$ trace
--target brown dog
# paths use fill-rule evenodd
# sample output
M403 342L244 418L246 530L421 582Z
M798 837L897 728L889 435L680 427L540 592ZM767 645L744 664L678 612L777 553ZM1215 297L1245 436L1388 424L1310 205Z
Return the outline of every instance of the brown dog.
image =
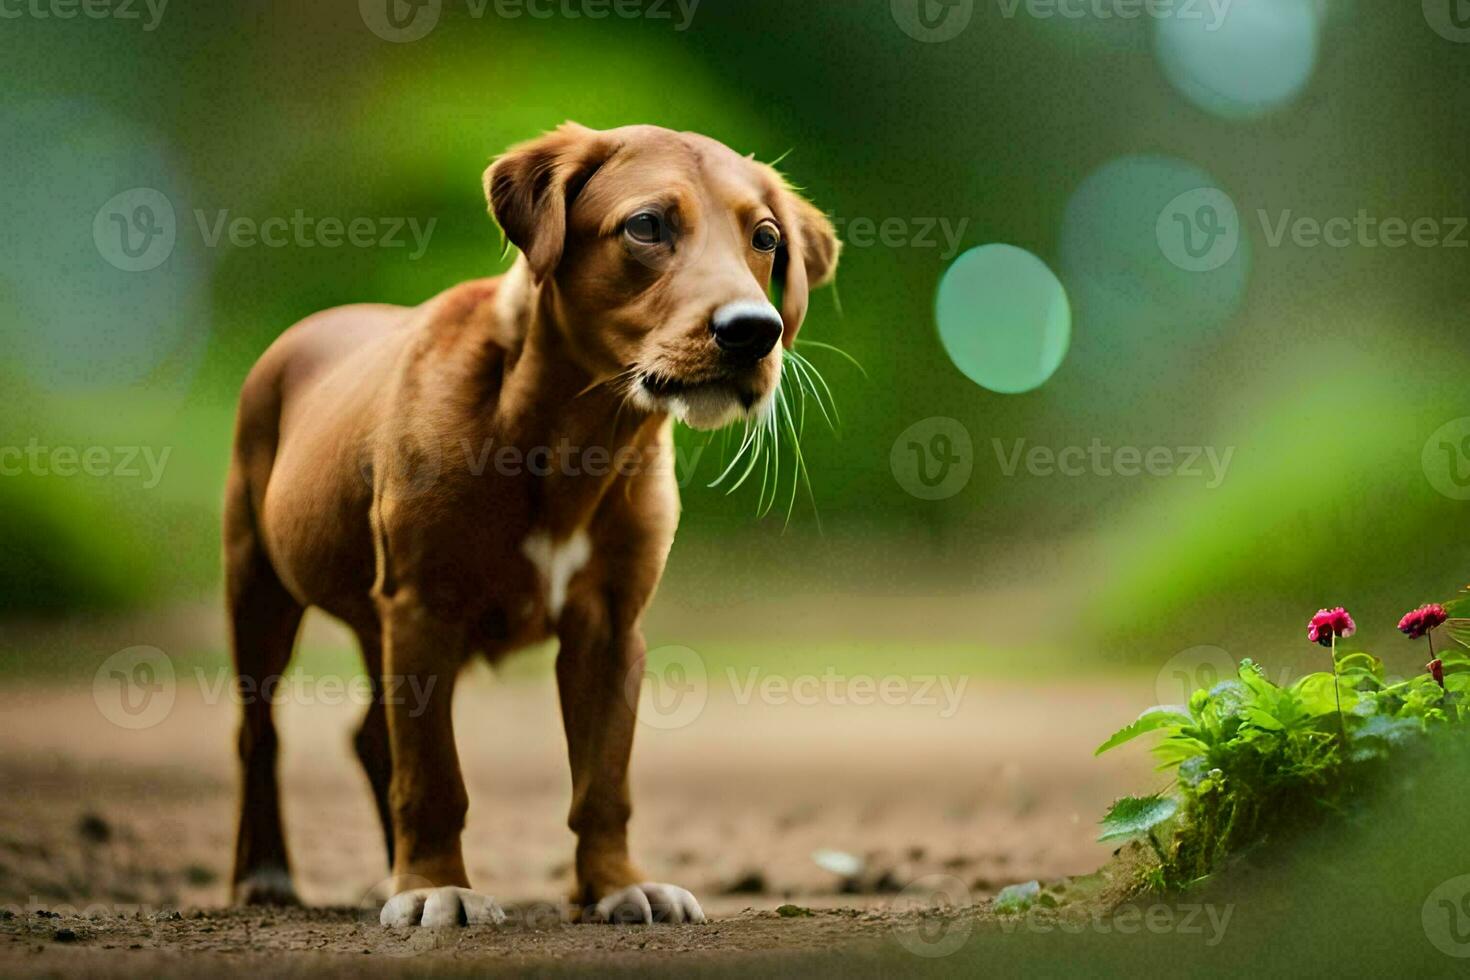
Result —
M830 222L769 168L702 136L640 126L599 133L570 124L501 156L484 175L491 211L522 254L508 275L457 286L414 309L367 305L328 310L292 327L262 357L243 385L224 519L227 595L237 673L258 683L285 670L304 609L315 605L355 630L377 695L355 739L382 821L394 882L382 923L437 925L500 920L494 901L470 891L460 846L467 804L452 731L451 698L457 671L477 651L493 660L554 634L560 641L556 670L572 775L570 826L577 836L575 906L599 921L703 921L699 903L686 889L648 882L629 859L625 829L632 810L626 778L637 710L624 693L638 688L645 650L639 620L661 576L680 512L671 459L671 417L707 429L770 409L784 357L805 316L810 288L831 280L840 248ZM246 705L239 739L243 795L233 881L236 902L295 901L280 816L270 701ZM412 682L424 701L383 695Z

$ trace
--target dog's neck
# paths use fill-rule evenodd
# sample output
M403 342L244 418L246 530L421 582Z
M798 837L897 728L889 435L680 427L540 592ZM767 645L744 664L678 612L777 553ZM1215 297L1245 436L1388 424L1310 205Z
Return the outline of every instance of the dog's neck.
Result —
M552 474L535 481L546 488L542 499L556 501L558 510L587 511L617 476L617 467L609 461L605 473L589 472L589 449L598 452L593 462L618 459L620 453L640 452L644 467L653 463L646 456L668 416L648 413L626 402L625 393L614 376L599 376L568 349L577 331L560 322L552 284L535 282L523 257L498 281L495 299L496 342L507 351L496 420L501 439L527 453L543 447L551 451ZM564 446L574 455L576 472L561 472L560 455Z

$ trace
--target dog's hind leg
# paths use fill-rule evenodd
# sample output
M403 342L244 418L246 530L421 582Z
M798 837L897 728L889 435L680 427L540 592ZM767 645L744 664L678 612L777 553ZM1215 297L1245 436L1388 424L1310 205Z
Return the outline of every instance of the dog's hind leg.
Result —
M364 770L373 794L385 840L388 868L392 870L394 855L394 833L389 792L392 772L392 765L382 673L383 659L381 637L376 633L359 630L357 634L362 651L365 668L371 681L373 699L353 739L354 750Z
M289 661L304 610L281 583L262 547L244 477L237 471L231 474L225 509L225 573L232 656L244 699L238 746L241 769L241 802L232 885L233 901L237 904L297 904L281 819L277 767L277 735L270 702Z

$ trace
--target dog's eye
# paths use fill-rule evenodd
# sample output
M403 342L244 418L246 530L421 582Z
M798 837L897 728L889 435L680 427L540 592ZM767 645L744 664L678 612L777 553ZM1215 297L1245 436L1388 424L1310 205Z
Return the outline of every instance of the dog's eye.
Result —
M752 241L753 247L762 252L774 252L779 246L781 242L780 230L772 222L764 222L755 229Z
M625 233L635 241L644 244L658 244L664 239L663 223L659 215L652 212L644 211L636 214L627 220L624 227Z

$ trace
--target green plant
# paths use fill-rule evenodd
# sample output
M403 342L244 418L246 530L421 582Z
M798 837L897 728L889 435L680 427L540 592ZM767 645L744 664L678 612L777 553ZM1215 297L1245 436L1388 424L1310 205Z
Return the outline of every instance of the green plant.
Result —
M1251 659L1241 662L1237 677L1194 692L1188 705L1152 707L1097 748L1098 755L1151 733L1161 737L1153 749L1162 770L1173 774L1172 794L1119 800L1104 819L1101 840L1148 837L1161 861L1151 880L1170 888L1183 887L1215 871L1225 859L1272 836L1319 822L1325 814L1343 812L1358 798L1388 759L1435 728L1470 719L1470 654L1460 648L1439 654L1425 673L1402 681L1387 678L1383 662L1364 652L1346 652L1334 644L1332 672L1313 673L1284 686L1273 683ZM1463 645L1470 645L1466 619L1449 619L1444 631ZM1443 607L1453 615L1470 612L1470 592ZM1166 842L1159 841L1158 830L1173 827Z

